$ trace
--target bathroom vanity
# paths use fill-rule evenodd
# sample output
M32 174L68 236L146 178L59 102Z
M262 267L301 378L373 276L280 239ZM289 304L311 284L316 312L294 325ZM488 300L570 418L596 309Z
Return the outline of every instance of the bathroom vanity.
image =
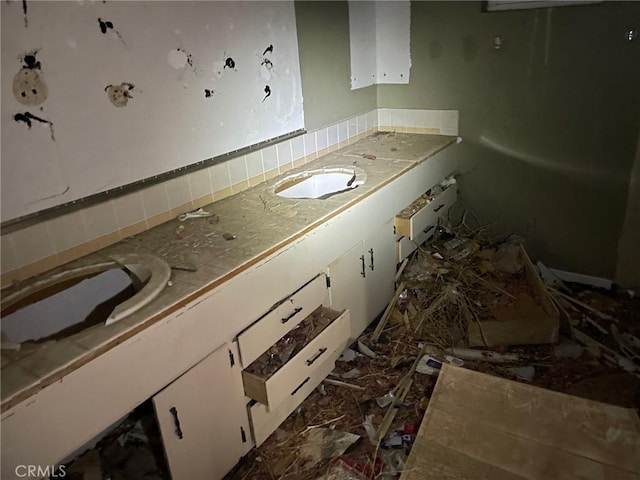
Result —
M175 220L73 263L81 265L119 253L146 252L165 256L173 247L196 262L197 272L174 270L170 283L157 298L129 317L108 326L95 326L5 366L3 358L2 425L2 478L16 478L16 465L51 465L68 458L142 402L152 398L161 432L169 467L174 479L221 479L252 446L260 445L333 368L338 356L386 306L393 294L396 267L428 233L455 200L455 187L428 208L438 210L413 222L407 235L396 234L396 214L431 187L456 171L454 136L378 133L317 159L298 170L330 168L338 165L355 166L366 173L366 180L356 188L322 199L281 198L273 192L279 177L204 208L220 218L216 225L197 218L183 223L188 240L177 240ZM254 364L284 337L304 327L313 333L307 336L302 348L274 372L264 372ZM237 238L226 241L221 234L230 232Z

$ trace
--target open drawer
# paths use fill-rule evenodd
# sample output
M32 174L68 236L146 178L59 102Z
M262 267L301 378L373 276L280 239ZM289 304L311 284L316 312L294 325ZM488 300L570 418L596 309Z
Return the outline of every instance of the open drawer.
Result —
M258 402L253 402L247 406L248 413L251 423L251 431L256 448L260 446L282 423L313 391L327 376L335 368L336 355L332 355L323 361L309 376L310 379L300 388L291 394L275 407L270 407ZM342 352L342 349L338 349L337 356Z
M319 366L330 360L335 360L346 345L350 333L349 310L340 312L321 306L303 320L298 327L283 337L242 372L245 393L248 397L272 408L298 392L311 381L311 377Z
M308 315L326 301L328 293L325 274L320 274L293 294L277 304L266 314L238 335L237 342L242 364L245 368L253 362L278 340L295 327Z
M407 218L403 216L396 216L395 221L395 226L396 234L406 236L413 241L418 241L425 230L437 223L439 217L448 211L449 207L455 203L457 195L457 189L456 185L451 185L434 198L428 203L418 209Z

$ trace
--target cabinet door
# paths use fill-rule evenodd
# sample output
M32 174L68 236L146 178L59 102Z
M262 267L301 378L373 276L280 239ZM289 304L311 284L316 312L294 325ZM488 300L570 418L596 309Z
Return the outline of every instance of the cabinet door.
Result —
M339 258L329 265L328 271L330 280L331 307L336 310L350 309L351 320L350 340L355 340L367 326L367 298L366 279L367 269L363 246L363 242L359 242Z
M335 310L349 309L351 313L351 332L350 339L354 340L362 333L373 319L383 311L393 295L393 280L395 272L395 237L393 231L393 219L377 229L370 237L353 247L329 266L331 305Z
M239 362L231 359L232 351L229 346L223 345L160 392L154 396L153 401L172 478L176 480L212 480L221 479L251 447L249 437L248 417L246 413Z
M393 295L394 291L393 281L396 269L395 238L393 229L394 221L390 221L381 227L372 235L365 240L364 245L367 272L366 283L367 313L366 311L367 324L377 317L386 307Z

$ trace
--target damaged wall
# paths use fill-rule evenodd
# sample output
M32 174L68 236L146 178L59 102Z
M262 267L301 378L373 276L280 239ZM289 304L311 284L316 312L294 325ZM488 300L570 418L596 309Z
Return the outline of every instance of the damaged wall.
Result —
M8 220L109 190L183 167L303 128L302 94L294 7L293 2L23 2L2 2L2 103L4 112L2 134L2 221Z
M376 91L374 86L352 91L350 80L350 52L348 2L321 2L299 1L295 4L305 116L305 126L309 131L358 114L367 112L376 108Z
M626 209L629 177L636 147L640 117L640 40L629 42L624 39L632 18L640 18L640 5L634 2L607 2L595 5L488 13L481 13L481 2L412 2L411 21L412 78L409 86L378 85L378 107L405 108L460 109L460 153L471 169L460 182L463 199L486 224L496 222L503 232L523 234L532 254L554 267L613 278L616 266L618 245ZM502 40L500 48L493 48L496 35Z

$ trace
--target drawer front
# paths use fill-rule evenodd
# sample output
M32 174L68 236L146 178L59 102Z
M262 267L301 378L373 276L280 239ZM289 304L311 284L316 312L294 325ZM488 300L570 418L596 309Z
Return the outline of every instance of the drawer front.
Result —
M432 224L419 233L415 240L411 240L408 236L403 236L396 240L396 253L397 263L401 263L406 258L414 251L435 232L436 224Z
M288 298L281 302L272 310L249 327L239 335L237 340L242 366L246 368L250 364L282 337L299 323L319 306L326 302L328 294L325 275L321 274Z
M350 317L348 309L341 313L326 309L334 314L339 316L284 365L268 378L263 378L246 371L242 371L245 393L248 397L271 407L276 406L289 397L293 396L309 382L312 374L321 364L329 359L335 360L346 345L350 332Z
M310 379L299 389L294 393L286 398L275 407L270 408L263 404L258 402L247 407L251 424L251 430L256 447L260 446L297 407L324 379L334 368L335 364L335 360L343 350L339 349L336 353L329 358L325 359L310 375Z
M436 224L439 217L448 211L448 208L455 203L457 196L457 187L452 185L417 212L409 219L396 217L396 234L401 235L408 236L410 240L418 240L422 232L431 225Z

